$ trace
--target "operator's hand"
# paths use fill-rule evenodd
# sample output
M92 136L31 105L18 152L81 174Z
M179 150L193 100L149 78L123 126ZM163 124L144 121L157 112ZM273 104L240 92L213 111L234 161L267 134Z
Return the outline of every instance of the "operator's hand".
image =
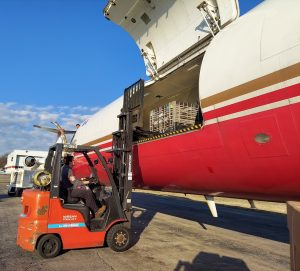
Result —
M86 185L90 183L89 179L88 181L87 178L81 178L80 181L81 179L82 183Z

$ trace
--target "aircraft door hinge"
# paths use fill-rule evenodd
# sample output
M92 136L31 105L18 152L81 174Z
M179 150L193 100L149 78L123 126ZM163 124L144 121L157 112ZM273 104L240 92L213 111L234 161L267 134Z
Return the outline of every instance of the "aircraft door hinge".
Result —
M157 61L153 46L151 42L150 42L148 43L147 43L144 49L141 49L142 56L144 57L145 62L147 71L147 75L152 77L152 79L157 80L160 78L157 68Z
M220 18L218 12L218 8L219 7L215 6L207 1L203 1L202 3L197 6L197 7L201 13L202 16L212 35L213 36L214 36L221 30L219 25L220 23Z

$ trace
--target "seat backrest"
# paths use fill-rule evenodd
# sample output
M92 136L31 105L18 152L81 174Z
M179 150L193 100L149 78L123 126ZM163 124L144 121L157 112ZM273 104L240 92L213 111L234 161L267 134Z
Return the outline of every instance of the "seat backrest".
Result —
M67 203L69 203L74 204L79 202L80 200L80 198L74 197L71 196L71 194L72 188L68 188L67 191Z

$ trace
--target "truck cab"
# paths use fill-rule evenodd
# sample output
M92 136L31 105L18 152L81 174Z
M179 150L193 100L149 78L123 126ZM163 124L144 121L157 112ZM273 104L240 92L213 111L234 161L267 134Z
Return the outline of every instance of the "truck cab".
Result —
M9 196L21 196L24 189L32 188L33 184L32 179L35 171L43 169L44 164L47 153L46 151L24 150L15 150L9 154L7 158L7 163L4 168L6 173L10 174L10 178L7 192Z

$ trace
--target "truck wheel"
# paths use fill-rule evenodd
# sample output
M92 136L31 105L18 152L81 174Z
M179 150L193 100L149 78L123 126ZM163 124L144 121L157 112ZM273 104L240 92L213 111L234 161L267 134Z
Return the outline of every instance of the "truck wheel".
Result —
M130 248L130 233L129 229L125 227L121 224L116 224L118 225L114 225L109 231L106 238L107 243L109 247L113 250L117 252L122 252Z
M23 192L23 189L21 188L17 188L16 191L15 195L18 197L21 197Z
M37 251L41 257L46 258L51 258L56 257L60 253L62 248L62 244L60 238L55 235L51 234L47 234L42 237L41 238L38 242L37 247Z
M8 189L8 196L11 197L16 195L16 188L14 187L9 186Z
M11 192L7 191L9 192L7 193L9 197L11 197L15 196L15 192Z

